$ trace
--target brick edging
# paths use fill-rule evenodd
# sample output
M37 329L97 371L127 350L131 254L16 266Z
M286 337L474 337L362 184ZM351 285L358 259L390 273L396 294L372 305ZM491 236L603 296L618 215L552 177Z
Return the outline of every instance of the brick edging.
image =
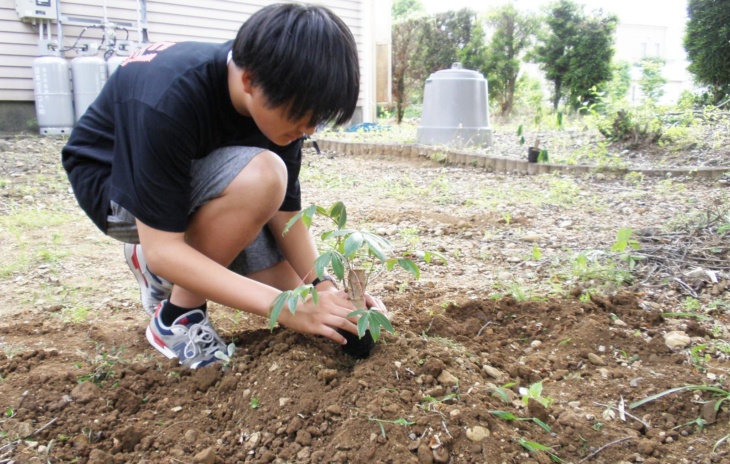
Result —
M585 174L597 172L623 176L630 172L634 172L651 177L680 177L685 176L706 179L718 179L730 171L730 166L720 167L686 167L661 169L645 168L620 168L607 166L573 165L550 163L530 163L525 159L476 154L447 148L414 144L386 144L342 141L338 140L318 139L317 143L321 150L332 151L345 155L366 156L391 156L409 159L432 158L441 155L445 164L454 165L472 166L492 172L511 172L529 175L557 172L569 174Z

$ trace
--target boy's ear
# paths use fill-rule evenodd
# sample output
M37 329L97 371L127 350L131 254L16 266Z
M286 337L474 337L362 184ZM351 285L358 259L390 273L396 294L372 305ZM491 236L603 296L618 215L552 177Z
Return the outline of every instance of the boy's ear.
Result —
M241 78L244 92L250 95L253 91L253 87L254 87L252 82L253 80L250 72L244 69L241 74Z

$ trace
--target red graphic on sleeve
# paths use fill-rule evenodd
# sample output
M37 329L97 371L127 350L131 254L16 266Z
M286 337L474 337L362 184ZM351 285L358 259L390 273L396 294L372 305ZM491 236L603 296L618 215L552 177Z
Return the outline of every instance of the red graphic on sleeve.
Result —
M158 53L171 47L177 43L175 42L162 42L158 43L154 43L136 51L120 65L125 66L134 62L150 62L156 57Z

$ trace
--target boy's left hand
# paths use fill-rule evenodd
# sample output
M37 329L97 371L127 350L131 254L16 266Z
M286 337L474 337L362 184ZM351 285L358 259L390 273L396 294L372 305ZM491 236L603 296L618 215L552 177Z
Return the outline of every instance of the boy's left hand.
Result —
M382 301L378 298L372 296L368 294L365 294L365 298L366 306L371 309L375 309L383 313L386 317L390 318L390 315L386 307Z

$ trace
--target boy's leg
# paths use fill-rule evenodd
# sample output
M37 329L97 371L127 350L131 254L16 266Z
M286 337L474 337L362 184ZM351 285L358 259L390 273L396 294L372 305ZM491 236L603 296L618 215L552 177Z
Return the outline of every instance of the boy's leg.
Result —
M220 194L210 199L193 212L186 234L186 241L194 248L224 266L229 266L244 249L255 242L261 231L282 203L286 189L287 177L286 167L278 155L268 151L259 151L235 176ZM205 302L204 298L179 286L175 286L170 299L176 306L191 308L201 305ZM231 170L227 163L214 165L198 163L194 167L194 178L229 177ZM230 152L243 149L246 147L231 147L217 151L207 158L215 156L220 151L220 158L230 158ZM193 185L193 198L211 196L211 192L205 192L206 188Z
M271 242L273 237L261 239L261 230L283 201L287 177L286 168L276 154L258 148L242 147L228 147L214 152L193 164L193 183L191 222L185 237L189 244L221 264L228 265L248 245ZM225 344L210 325L205 309L205 300L176 285L172 295L158 306L147 330L147 340L167 357L178 357L183 364L193 368L203 366L215 361L214 352L225 349ZM122 212L114 211L110 218L110 236L131 242L138 241L138 236L131 237L127 219ZM283 258L277 248L274 253L269 253L268 262L278 265ZM138 244L135 248L125 247L139 252L141 248Z

